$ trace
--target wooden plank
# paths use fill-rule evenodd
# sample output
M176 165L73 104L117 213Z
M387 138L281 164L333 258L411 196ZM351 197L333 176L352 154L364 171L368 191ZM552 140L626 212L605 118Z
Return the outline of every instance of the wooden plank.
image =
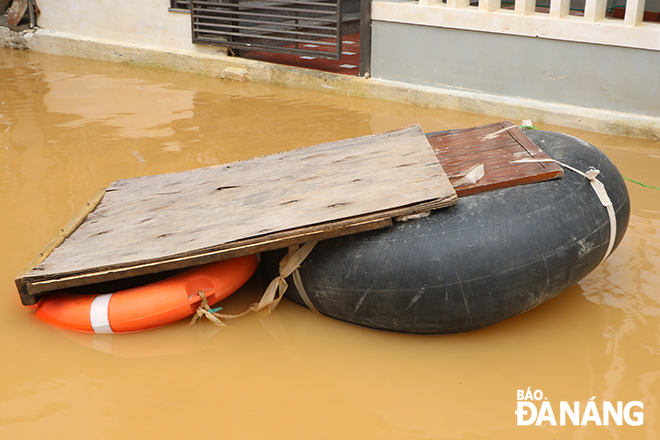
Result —
M394 215L381 218L376 214L371 218L365 219L359 223L355 223L351 220L326 224L321 227L300 228L294 236L290 233L274 235L265 241L262 237L243 241L240 245L227 248L220 246L216 248L207 249L198 253L193 252L174 256L170 258L141 262L132 266L118 267L109 266L105 267L98 267L92 272L87 272L62 274L57 278L35 276L29 277L28 292L32 296L56 290L65 289L118 280L131 277L146 275L200 265L216 261L278 249L305 242L316 241L383 228L391 227Z
M36 300L35 295L59 289L190 266L246 254L387 226L391 218L435 209L455 203L457 196L419 125L392 132L324 144L214 167L176 173L119 180L110 185L95 210L43 261L17 278L16 283L24 303Z
M11 25L18 25L25 14L28 8L28 0L14 0L12 4L7 13L8 17L8 23Z
M23 278L27 273L31 271L46 259L52 252L56 248L74 231L79 227L86 218L88 214L94 210L103 197L106 189L101 189L94 195L90 201L86 203L83 207L58 233L23 271L17 278Z
M511 163L517 160L525 158L550 159L547 155L524 134L520 129L508 121L465 129L453 130L428 134L427 137L452 184L458 181L464 172L474 165L483 163L485 168L485 176L474 184L460 186L455 188L459 197L482 192L552 179L563 176L563 169L557 163Z

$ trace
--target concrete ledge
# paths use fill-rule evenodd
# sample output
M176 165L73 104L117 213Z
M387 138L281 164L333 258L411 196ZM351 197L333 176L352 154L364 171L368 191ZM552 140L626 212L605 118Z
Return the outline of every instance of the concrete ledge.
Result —
M534 122L574 128L602 133L660 140L660 118L553 103L549 103L533 100L483 94L474 92L404 84L392 81L374 79L370 80L372 92L361 96L403 102L423 106L444 108L500 117L513 121L530 119Z
M3 47L15 49L28 49L27 43L24 37L23 32L16 32L5 26L0 26L0 47Z
M482 94L476 92L408 84L375 78L368 79L304 69L227 56L222 49L201 46L197 52L168 50L158 47L147 47L120 43L112 41L87 39L72 35L55 33L40 29L18 33L0 27L0 44L6 47L23 48L44 53L170 69L212 76L229 80L250 81L331 92L337 94L400 102L421 106L449 109L489 115L516 121L531 119L536 122L575 128L597 132L660 140L660 118L516 98Z

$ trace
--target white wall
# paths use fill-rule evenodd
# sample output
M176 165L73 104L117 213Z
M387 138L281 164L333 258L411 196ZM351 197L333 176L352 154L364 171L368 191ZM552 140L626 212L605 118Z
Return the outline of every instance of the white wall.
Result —
M373 21L371 77L412 84L543 102L660 118L658 99L660 92L660 51L639 49L492 33L379 21ZM438 44L418 44L421 42L435 42Z
M38 0L41 15L38 20L38 26L52 32L72 35L92 39L104 40L127 44L157 47L174 50L200 51L207 52L213 48L193 45L191 41L191 30L190 13L169 12L169 0L141 0L137 1L121 0Z

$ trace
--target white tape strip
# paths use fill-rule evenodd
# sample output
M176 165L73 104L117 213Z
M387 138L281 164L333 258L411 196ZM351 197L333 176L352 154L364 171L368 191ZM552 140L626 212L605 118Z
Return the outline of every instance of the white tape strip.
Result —
M475 183L479 180L485 175L485 171L484 164L477 164L472 167L465 172L463 177L451 185L455 188L459 186L471 184Z
M313 311L319 313L318 311L312 303L307 294L305 289L298 269L296 269L292 274L293 280L296 287L301 297L308 308Z
M612 203L602 182L600 182L595 176L600 172L597 170L591 169L587 171L586 176L589 179L592 186L598 196L601 203L607 210L610 223L610 236L607 250L603 259L606 259L612 251L616 237L616 219L614 209Z
M504 128L484 136L480 139L487 140L494 139L504 132L515 128L519 128L515 125L511 125L513 126L506 127Z
M97 295L91 304L90 313L90 323L95 333L113 333L112 329L109 322L109 314L108 316L109 302L113 294L113 293Z
M609 256L613 249L614 243L616 239L616 234L617 226L615 213L612 203L602 182L599 181L596 177L600 171L592 167L587 172L583 172L573 167L558 161L551 159L533 159L527 158L514 161L513 163L551 162L556 163L566 168L583 176L589 180L601 203L607 209L610 227L610 234L608 247L602 261L603 261Z

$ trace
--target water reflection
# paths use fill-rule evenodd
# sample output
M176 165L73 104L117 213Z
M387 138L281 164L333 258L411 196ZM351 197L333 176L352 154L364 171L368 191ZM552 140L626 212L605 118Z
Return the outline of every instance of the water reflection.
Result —
M585 289L585 297L602 308L607 313L603 328L603 337L606 341L605 354L610 359L608 368L603 375L605 386L602 399L615 401L630 393L631 386L639 390L644 397L646 423L650 426L657 425L660 364L657 360L660 350L660 277L658 271L660 264L660 238L658 231L660 220L632 215L627 234L616 253L598 269L600 273L591 275L579 284ZM629 344L631 340L637 341L634 345Z
M187 90L169 90L169 94L163 92L167 85L151 84L145 81L119 78L112 78L102 75L78 75L62 72L48 72L43 79L49 86L49 91L44 98L44 103L48 112L58 119L57 127L77 128L98 123L116 127L118 131L117 136L132 138L171 136L175 131L170 127L174 120L191 118L192 110L193 91Z

